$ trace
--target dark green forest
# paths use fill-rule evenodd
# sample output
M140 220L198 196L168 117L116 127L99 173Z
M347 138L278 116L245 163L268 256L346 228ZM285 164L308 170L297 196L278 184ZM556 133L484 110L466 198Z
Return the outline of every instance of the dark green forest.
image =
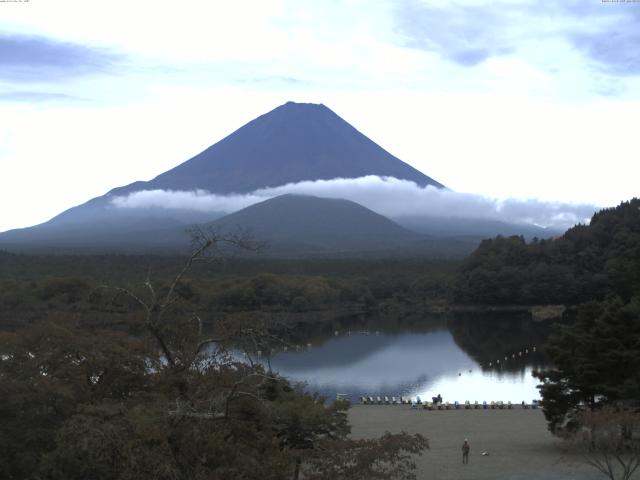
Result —
M415 479L413 457L429 446L421 435L395 434L367 440L350 440L345 401L328 402L288 382L257 362L238 361L232 352L239 348L256 359L260 351L287 345L292 327L301 322L330 322L344 315L362 314L392 300L400 292L424 292L424 275L451 278L455 267L450 264L308 262L254 262L207 257L203 254L225 238L206 238L190 258L117 256L39 256L0 254L1 321L0 356L0 477L10 479L275 479L288 478L323 479Z
M618 409L636 411L640 406L640 198L595 213L589 225L577 225L557 239L525 241L522 237L497 238L483 241L479 247L463 264L454 285L453 295L456 302L475 304L561 304L569 306L560 322L556 324L546 343L546 352L554 367L536 373L541 382L542 405L551 430L557 433L576 430L585 411L595 411L611 405Z
M429 447L426 438L401 434L370 440L350 440L346 402L329 403L288 382L258 363L237 362L231 351L240 347L251 355L298 341L300 332L332 330L337 321L373 315L419 323L426 312L453 310L457 314L444 318L457 343L482 363L490 352L509 347L510 331L516 327L510 307L521 307L517 322L525 322L537 344L543 343L552 367L536 373L541 382L542 404L550 429L557 433L578 428L582 413L607 406L635 410L640 407L640 200L636 199L595 214L590 224L576 226L557 239L526 241L521 237L486 239L465 262L425 260L290 260L207 257L203 253L225 238L205 238L192 257L116 255L26 255L0 252L0 424L0 476L9 479L138 479L295 478L316 479L415 478L412 456ZM526 305L568 305L563 317L551 328L530 319ZM505 311L490 320L473 312L496 307Z
M294 260L242 259L235 258L194 264L178 287L180 298L208 324L221 315L246 313L293 322L323 321L375 311L390 303L405 305L442 303L447 300L458 263L446 261L368 260ZM85 325L127 329L136 315L131 302L101 288L105 286L120 286L136 290L150 277L161 289L167 286L184 261L182 257L117 255L69 256L45 255L28 255L0 252L0 329L20 328L38 320L70 316Z
M594 215L589 225L576 225L560 237L552 239L536 239L527 243L522 237L516 236L484 240L475 252L464 261L455 284L453 295L456 302L466 304L523 304L559 304L574 305L591 300L601 300L612 294L617 295L626 301L638 293L640 286L640 199L633 199L616 207L602 210Z

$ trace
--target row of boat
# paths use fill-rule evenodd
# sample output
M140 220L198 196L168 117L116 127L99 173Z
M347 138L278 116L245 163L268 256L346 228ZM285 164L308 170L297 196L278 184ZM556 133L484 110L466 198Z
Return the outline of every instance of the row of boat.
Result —
M539 406L539 401L535 399L530 403L523 401L520 404L509 401L505 402L501 401L480 402L476 401L472 403L468 400L463 403L456 401L452 403L448 402L422 402L421 397L416 397L415 402L411 397L399 396L401 397L375 396L360 396L360 403L367 405L402 405L410 405L415 408L421 407L430 410L444 410L467 409L512 409L516 407L524 409L537 409Z

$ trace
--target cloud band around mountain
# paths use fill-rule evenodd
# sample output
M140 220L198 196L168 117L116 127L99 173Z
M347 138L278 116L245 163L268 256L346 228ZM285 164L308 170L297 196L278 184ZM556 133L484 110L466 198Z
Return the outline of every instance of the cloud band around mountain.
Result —
M231 213L256 203L284 194L294 194L351 200L387 217L394 218L406 216L429 216L455 218L471 218L501 221L511 223L527 223L557 229L566 229L577 223L587 223L597 208L593 205L513 199L500 200L476 194L456 192L448 189L441 189L431 186L421 187L410 181L372 175L353 179L339 178L328 180L306 181L262 189L246 194L217 195L204 190L186 191L156 190L145 190L133 192L125 196L114 197L111 202L116 208L136 209L143 208L156 208L193 210L206 212Z

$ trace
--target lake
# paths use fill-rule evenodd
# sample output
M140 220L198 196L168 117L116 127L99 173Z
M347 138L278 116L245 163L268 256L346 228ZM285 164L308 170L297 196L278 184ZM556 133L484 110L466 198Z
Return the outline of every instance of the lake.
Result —
M548 328L522 318L503 318L476 317L415 321L405 325L373 322L339 326L329 334L311 336L308 343L302 343L295 349L275 353L270 360L273 370L294 382L305 382L308 392L316 392L333 399L337 393L349 394L353 402L362 395L381 396L420 396L423 400L441 394L444 401L509 401L518 403L540 398L536 385L540 382L530 374L548 363L539 349Z

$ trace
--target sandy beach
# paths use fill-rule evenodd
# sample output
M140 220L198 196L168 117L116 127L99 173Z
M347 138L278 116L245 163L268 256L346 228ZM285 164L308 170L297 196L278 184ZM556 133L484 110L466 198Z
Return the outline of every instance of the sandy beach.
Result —
M564 452L560 442L549 433L541 410L523 410L519 408L511 410L466 410L432 411L417 409L404 405L353 405L349 412L353 438L365 438L378 436L387 431L394 433L405 431L409 433L421 433L429 439L430 449L416 459L418 470L417 478L421 480L507 480L557 480L564 479L595 480L605 478L591 467L584 464L579 457ZM471 447L469 465L462 465L461 445L466 437ZM486 457L480 454L487 451Z

